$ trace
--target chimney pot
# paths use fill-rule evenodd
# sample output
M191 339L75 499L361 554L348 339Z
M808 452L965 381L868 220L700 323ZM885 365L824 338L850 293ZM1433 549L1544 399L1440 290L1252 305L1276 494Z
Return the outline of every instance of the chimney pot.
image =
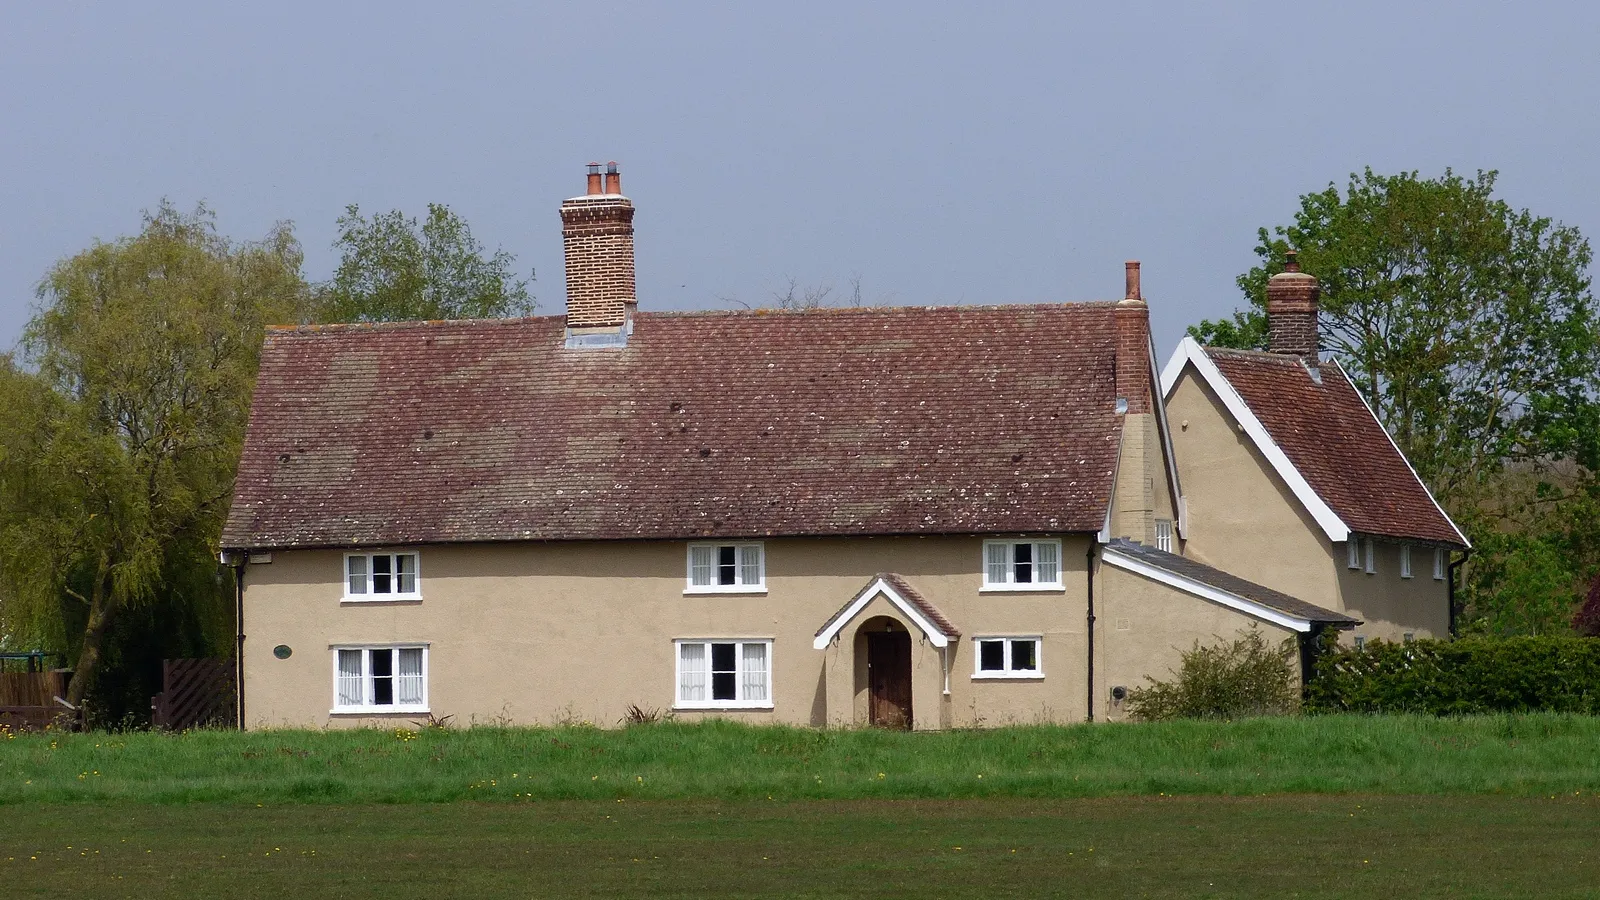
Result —
M1297 258L1297 250L1290 249L1285 252L1285 272L1298 273L1301 271Z
M1142 300L1140 268L1140 262L1136 260L1130 260L1125 263L1125 299L1134 300Z
M631 201L620 195L620 182L615 161L602 172L599 162L588 164L588 194L565 201L561 207L567 290L566 322L570 340L573 328L585 332L627 332L636 300L633 223L634 210Z

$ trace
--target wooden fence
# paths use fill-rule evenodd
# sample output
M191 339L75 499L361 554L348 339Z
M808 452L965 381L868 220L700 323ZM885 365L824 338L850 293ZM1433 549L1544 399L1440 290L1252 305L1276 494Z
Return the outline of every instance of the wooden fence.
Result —
M234 664L232 660L212 659L176 659L163 661L163 691L152 698L152 723L154 727L179 730L211 725L229 725L237 721Z
M47 672L0 673L0 726L12 730L34 730L52 727L68 730L78 727L80 719L77 711L67 708L58 699L66 695L67 673L53 671Z

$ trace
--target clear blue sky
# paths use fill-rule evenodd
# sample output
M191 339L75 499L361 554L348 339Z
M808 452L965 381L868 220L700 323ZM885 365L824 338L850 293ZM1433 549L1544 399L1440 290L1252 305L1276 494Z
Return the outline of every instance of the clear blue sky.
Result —
M205 200L229 236L256 239L277 219L293 220L313 279L331 273L333 225L344 204L419 213L430 200L454 207L484 243L516 253L546 313L562 309L558 202L581 191L584 162L618 159L637 212L639 295L644 309L716 307L720 296L758 301L793 278L844 287L858 273L868 301L920 303L1106 299L1120 296L1123 259L1140 258L1163 357L1190 322L1226 313L1240 302L1232 279L1251 264L1255 227L1288 221L1298 196L1368 165L1380 171L1499 168L1503 198L1600 236L1600 5L1589 3L1413 3L971 4L744 3L370 4L276 2L248 11L217 5L8 3L0 31L0 348L17 339L41 273L58 257L138 229L140 212L165 197L184 207Z

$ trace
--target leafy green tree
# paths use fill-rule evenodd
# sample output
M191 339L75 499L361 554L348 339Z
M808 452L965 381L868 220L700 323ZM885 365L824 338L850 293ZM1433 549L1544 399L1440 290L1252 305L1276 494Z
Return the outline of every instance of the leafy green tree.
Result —
M1600 380L1600 329L1587 271L1593 254L1579 230L1510 206L1493 196L1496 172L1480 172L1470 180L1448 171L1439 179L1420 179L1415 172L1386 176L1368 171L1352 178L1343 193L1335 186L1302 197L1293 225L1259 230L1255 252L1262 262L1237 279L1252 307L1228 320L1202 322L1190 330L1199 338L1225 345L1261 348L1265 342L1266 284L1282 268L1285 250L1297 248L1302 268L1322 281L1322 345L1338 356L1418 471L1443 500L1477 500L1481 487L1508 465L1575 458L1591 468L1600 456L1600 435L1594 402Z
M260 243L234 244L216 232L213 215L203 207L184 215L163 202L135 237L96 245L53 266L38 287L39 308L23 334L26 370L9 364L0 369L0 572L6 625L26 635L58 634L77 654L68 702L79 704L95 685L117 623L131 610L179 607L191 620L204 622L209 644L228 646L232 615L226 584L217 578L216 541L228 506L265 324L301 320L309 295L300 274L301 250L287 225L278 225Z
M1587 579L1600 567L1600 525L1575 510L1595 507L1594 472L1600 461L1600 327L1588 273L1592 249L1578 230L1512 207L1494 196L1496 172L1423 179L1415 172L1380 176L1369 169L1345 185L1302 196L1292 224L1257 231L1257 265L1236 280L1251 306L1227 319L1202 322L1189 332L1206 343L1250 349L1266 349L1266 282L1282 269L1285 250L1298 249L1301 267L1322 282L1322 346L1336 355L1426 483L1480 547L1467 572L1465 625L1497 633L1560 630Z
M509 317L528 314L535 305L528 288L531 278L519 279L513 271L514 255L498 249L488 256L465 222L444 205L429 204L427 217L421 224L397 210L363 218L357 205L350 205L338 222L340 234L334 244L343 254L333 278L321 287L318 317L323 322L368 322Z

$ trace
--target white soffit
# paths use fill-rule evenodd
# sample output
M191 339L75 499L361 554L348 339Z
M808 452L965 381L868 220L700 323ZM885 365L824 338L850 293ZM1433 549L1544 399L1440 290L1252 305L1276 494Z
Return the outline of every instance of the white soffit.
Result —
M1318 524L1330 540L1337 542L1349 540L1351 530L1308 484L1242 398L1192 336L1185 336L1162 372L1162 393L1168 400L1186 365L1191 365L1223 402L1228 411Z
M886 579L878 578L852 602L850 606L814 639L814 649L824 650L845 626L852 620L877 596L881 594L924 633L933 646L941 648L948 646L949 638L937 627L912 603L907 600Z
M1102 554L1104 561L1113 566L1153 580L1194 596L1215 602L1256 618L1300 632L1310 632L1312 624L1310 620L1294 617L1260 603L1187 577L1170 572L1107 547Z

